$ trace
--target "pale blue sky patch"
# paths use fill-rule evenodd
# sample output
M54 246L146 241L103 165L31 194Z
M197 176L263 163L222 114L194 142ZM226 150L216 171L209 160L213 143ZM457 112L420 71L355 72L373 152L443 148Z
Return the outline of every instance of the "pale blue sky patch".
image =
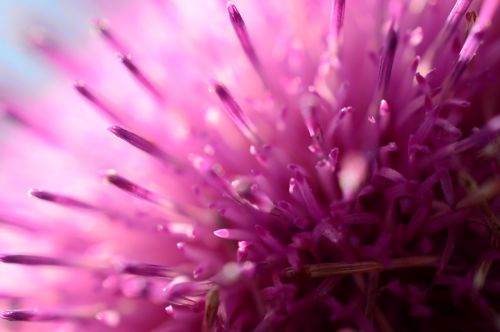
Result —
M24 38L31 29L41 28L45 30L68 46L77 45L79 41L86 38L93 18L100 15L92 0L83 1L79 0L0 0L0 89L35 91L38 85L50 82L51 76L51 69L47 67L47 63L40 58L27 44Z

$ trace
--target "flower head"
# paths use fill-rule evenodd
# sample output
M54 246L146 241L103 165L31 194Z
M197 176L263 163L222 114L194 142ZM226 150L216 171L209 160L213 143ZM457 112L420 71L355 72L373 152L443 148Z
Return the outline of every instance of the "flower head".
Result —
M466 329L486 331L499 329L498 254L500 223L499 96L498 0L416 1L255 1L224 4L220 1L159 1L135 1L106 20L96 20L97 41L73 54L42 38L33 43L63 77L77 82L58 84L39 100L7 98L2 112L17 125L1 147L0 240L0 310L6 326L28 331L230 331L417 331Z

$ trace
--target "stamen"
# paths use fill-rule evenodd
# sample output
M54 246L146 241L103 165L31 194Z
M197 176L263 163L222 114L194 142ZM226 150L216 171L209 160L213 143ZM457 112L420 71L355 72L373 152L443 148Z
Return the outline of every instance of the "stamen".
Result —
M324 148L324 136L323 131L321 127L318 113L319 111L317 106L313 104L307 104L302 107L302 115L309 134L312 140L313 140L313 144L309 147L310 151L319 155L325 155Z
M330 164L333 170L335 170L336 166L337 166L339 154L339 149L336 147L335 147L331 149L328 155L328 161Z
M450 105L455 106L461 108L469 108L471 104L469 101L461 99L455 98L450 98L445 101L445 105Z
M245 23L239 12L234 4L228 1L227 8L231 22L231 23L243 49L250 61L258 73L261 73L261 65L251 41L247 31Z
M3 319L10 321L31 321L38 320L35 318L38 318L36 313L32 311L24 310L10 310L8 311L4 311L0 313L0 317Z
M59 69L71 75L78 75L84 71L84 68L69 53L64 51L58 40L54 39L54 35L50 35L42 28L29 31L27 38L27 42L37 51L51 62Z
M459 54L459 57L454 69L453 68L448 86L444 89L443 94L446 94L447 90L458 81L468 65L472 60L476 53L484 37L485 32L490 25L494 14L496 13L496 9L499 4L498 0L487 0L483 2L478 19L472 28Z
M176 164L178 163L174 158L170 156L154 143L138 135L119 126L111 126L108 130L116 136L137 148L163 161L170 163Z
M120 189L130 193L133 195L145 200L156 203L158 201L158 197L152 192L140 186L117 174L116 170L107 170L105 176L105 181L119 188Z
M344 107L337 112L335 116L333 116L330 122L326 131L326 134L327 140L332 138L341 124L343 119L348 115L352 113L353 113L353 107L349 106L348 107Z
M175 273L169 268L165 266L157 265L153 264L133 263L128 263L118 269L121 273L147 277L162 277L171 278L175 277Z
M477 19L478 15L478 13L474 10L470 11L468 11L465 15L466 20L467 22L467 26L465 31L465 35L468 36Z
M96 29L106 42L110 45L113 50L122 54L126 54L127 50L125 46L117 39L115 35L111 30L109 26L108 22L103 19L97 19L95 22L95 27Z
M269 213L274 210L274 204L268 196L261 190L259 188L257 184L253 183L253 181L247 177L240 176L231 182L231 186L240 197L249 205L257 210Z
M114 121L118 123L123 122L119 118L108 105L107 105L99 98L88 88L86 84L81 81L79 81L74 84L75 89L78 93L87 100L98 109L102 113L110 118Z
M213 161L209 160L203 156L192 154L190 158L192 166L205 180L207 180L210 185L228 196L232 198L237 202L241 201L240 197L235 193L228 180L224 175L222 167L218 164L214 164Z
M45 256L29 255L22 255L15 254L11 255L0 255L0 261L7 264L14 264L36 266L73 266L74 264L68 262L58 258L49 257Z
M320 264L304 265L301 269L297 270L293 268L288 268L282 271L282 276L286 278L304 277L311 278L321 278L330 277L338 275L347 275L371 272L390 270L429 266L433 266L439 261L439 257L435 256L416 256L410 257L391 259L387 265L375 261L371 261L352 263L326 263Z
M420 72L426 76L431 70L435 58L444 48L451 39L458 29L458 27L463 17L467 11L469 7L473 0L457 0L454 5L448 16L445 24L442 29L439 33L434 42L428 49L422 60L420 68Z
M330 158L330 155L333 155L331 151L328 158L322 159L316 163L315 167L317 172L320 183L324 191L328 194L330 198L336 197L337 186L336 185L338 181L334 173L336 168L336 161L332 163L332 158Z
M290 186L289 191L293 192L297 190L305 205L309 212L316 218L321 218L324 214L311 188L304 175L298 166L294 165L289 165L288 168L293 172L294 176L290 180Z
M4 311L0 313L0 318L10 321L27 322L46 322L51 321L74 320L83 320L91 318L80 314L73 313L53 312L40 312L36 309L19 309L17 310L12 310Z
M53 137L51 133L47 131L43 128L39 127L37 123L31 120L27 117L22 114L24 113L20 111L16 107L0 102L0 116L7 116L13 120L18 124L22 126L31 132L35 135L47 142L51 144L58 144L59 142Z
M200 303L192 297L197 297L204 296L215 286L213 282L207 280L203 281L194 281L186 276L182 275L178 276L168 283L162 290L165 295L163 299L170 302L174 299L181 299L185 302Z
M378 84L378 90L381 95L381 97L385 97L385 92L389 84L390 79L396 50L398 43L398 36L393 24L389 29L386 41L382 55L379 69Z
M252 233L246 230L240 229L234 229L224 228L222 229L218 229L213 232L215 236L224 239L241 241L242 240L247 240L252 241L256 239L256 236Z
M286 250L285 249L284 245L277 239L266 229L260 225L256 224L254 227L257 234L261 240L275 252L278 253L282 253Z
M69 207L73 207L85 209L95 209L95 206L71 197L53 193L47 191L35 189L30 189L28 192L28 196L37 198L42 200Z
M258 135L256 129L250 120L243 111L239 105L234 99L227 89L221 84L215 82L214 89L215 92L226 108L227 112L231 119L246 138L250 140L253 144L262 145L262 140Z
M466 13L469 7L473 0L457 0L455 4L447 18L445 25L441 33L442 35L442 43L446 43L450 40L452 36L457 30L459 24L462 19Z
M138 223L131 218L126 216L123 214L113 210L109 209L104 206L99 206L88 203L72 197L52 193L45 191L35 189L31 189L28 193L29 196L38 198L45 201L63 206L69 208L76 208L84 210L93 212L100 213L107 217L113 221L119 221L123 223L128 226L140 227ZM142 228L147 230L147 227Z
M151 93L153 97L160 101L160 102L164 100L164 96L151 81L137 66L132 60L132 57L129 55L118 54L118 57L122 63L126 68L137 80L141 84Z
M331 35L337 38L340 36L341 30L343 26L344 17L345 9L345 0L332 0L331 12L330 19L330 35Z
M500 115L493 118L482 128L468 137L458 141L449 144L441 148L428 158L422 162L422 166L428 166L440 159L452 155L456 155L467 151L474 148L483 147L490 143L491 141L496 139L500 133Z
M129 193L137 197L152 203L157 204L171 211L190 218L190 214L180 205L164 198L160 195L149 190L119 175L118 175L116 171L111 169L112 170L108 170L104 176L104 180L120 189Z

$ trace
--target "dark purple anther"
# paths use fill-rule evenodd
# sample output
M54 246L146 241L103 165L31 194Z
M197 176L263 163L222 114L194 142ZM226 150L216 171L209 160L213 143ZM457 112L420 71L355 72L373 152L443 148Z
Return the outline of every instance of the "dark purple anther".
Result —
M27 322L46 322L50 321L73 320L82 320L86 319L86 317L69 313L55 312L40 312L36 309L20 309L16 310L9 310L0 312L0 318L10 321Z
M230 16L231 22L235 27L236 28L240 28L245 29L245 24L239 12L236 7L233 3L228 3L227 8L228 12Z
M167 156L165 152L160 149L157 145L150 141L138 135L119 126L111 126L108 130L116 136L137 148L153 156L161 159L167 161L171 159L171 158Z
M0 257L0 261L7 264L15 264L37 266L70 266L71 264L61 259L43 256L29 255L4 255Z
M122 122L107 105L99 98L82 82L78 82L74 84L74 87L78 93L96 107L99 111L103 113L114 121L120 123Z
M133 263L129 263L125 265L120 269L122 273L148 277L172 277L172 273L170 269L164 266L157 265L151 264Z
M333 32L334 36L338 37L340 34L343 24L345 9L345 0L333 0L332 3L331 10L330 25L332 30L333 28Z
M123 65L134 75L137 76L142 76L142 73L134 63L132 60L131 56L130 56L119 54L118 56Z
M34 321L36 317L36 313L30 311L24 310L10 310L8 311L4 311L0 313L0 317L3 319L10 321Z
M259 73L260 70L260 62L258 58L247 31L246 26L239 12L236 7L233 3L229 2L227 6L227 10L233 27L235 31L243 49L252 64Z
M392 25L389 29L386 41L382 55L379 70L378 85L378 89L383 97L388 86L390 80L393 63L396 50L398 42L398 36L393 26Z
M96 98L92 93L91 93L83 82L76 82L74 85L75 88L80 95L92 102L94 102Z
M258 135L257 136L256 130L253 125L248 118L239 105L234 99L227 89L227 88L217 82L214 86L214 90L217 95L224 105L231 119L236 125L238 128L252 143L260 145L262 144L262 141Z
M94 209L95 207L89 204L74 198L58 194L55 194L47 191L35 189L31 189L28 193L29 196L34 197L46 201L58 204L69 207L73 207L87 209Z
M119 54L117 55L122 63L127 69L137 80L141 84L153 95L153 97L159 101L163 101L164 97L163 95L151 81L150 79L145 76L145 75L137 66L132 60L131 56L127 55Z
M148 201L154 201L154 194L150 191L138 185L119 175L113 170L106 171L105 180L120 189L130 193L140 198L144 199Z

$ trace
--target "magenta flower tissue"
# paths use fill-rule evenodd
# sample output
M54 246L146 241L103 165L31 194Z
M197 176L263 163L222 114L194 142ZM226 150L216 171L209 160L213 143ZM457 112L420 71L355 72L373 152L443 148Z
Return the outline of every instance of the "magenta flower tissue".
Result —
M499 0L357 0L259 0L230 3L220 0L153 0L128 2L95 23L94 42L69 51L49 34L29 39L49 68L57 68L57 82L45 88L42 96L2 93L2 116L10 125L0 144L0 330L9 331L217 332L222 331L499 331L500 327L500 25Z

